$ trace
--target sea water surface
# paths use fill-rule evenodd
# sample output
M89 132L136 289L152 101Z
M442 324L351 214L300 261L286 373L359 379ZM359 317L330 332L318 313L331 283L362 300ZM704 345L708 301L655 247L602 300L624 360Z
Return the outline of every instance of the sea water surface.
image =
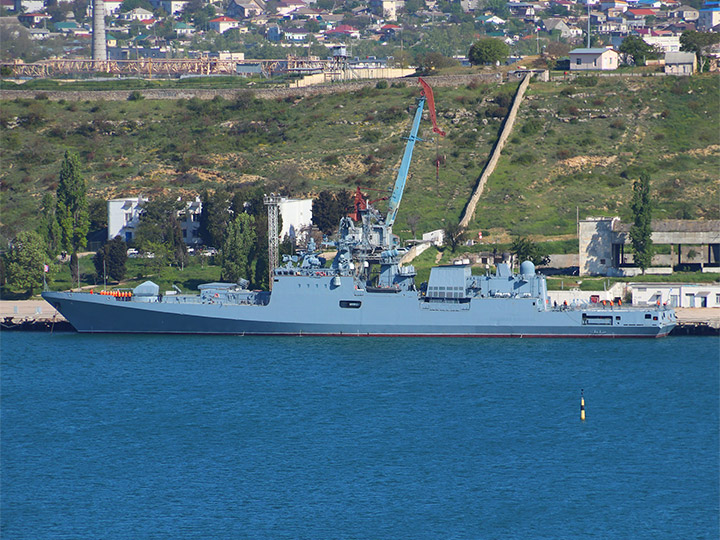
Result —
M2 333L1 340L0 536L4 539L246 538L261 539L480 539L524 538L718 539L719 492L719 339L682 337L653 340L543 340L205 337ZM587 420L580 422L580 389L584 390Z

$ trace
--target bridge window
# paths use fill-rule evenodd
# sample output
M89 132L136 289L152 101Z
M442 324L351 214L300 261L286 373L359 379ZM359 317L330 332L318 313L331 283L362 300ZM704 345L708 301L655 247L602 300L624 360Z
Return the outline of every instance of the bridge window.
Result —
M354 301L340 300L339 304L341 308L351 308L356 309L361 307L362 302L360 301Z

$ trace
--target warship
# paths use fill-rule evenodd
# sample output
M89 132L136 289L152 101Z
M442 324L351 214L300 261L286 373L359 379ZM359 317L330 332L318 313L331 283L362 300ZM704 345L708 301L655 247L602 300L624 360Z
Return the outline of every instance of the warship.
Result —
M313 240L299 256L284 256L283 264L271 264L271 291L250 290L245 279L235 283L208 283L199 286L199 294L161 294L158 285L148 281L131 290L92 292L43 292L42 297L60 312L79 333L138 333L327 336L488 337L664 337L677 325L674 311L664 306L634 307L618 303L551 305L544 275L538 274L532 261L522 261L516 274L508 263L499 263L493 274L473 275L469 264L434 266L427 282L416 286L414 266L400 262L406 251L392 231L403 193L425 103L428 103L434 133L445 134L437 127L432 89L420 79L423 88L385 216L357 192L354 215L341 218L337 238L332 244L337 251L332 261L325 261Z

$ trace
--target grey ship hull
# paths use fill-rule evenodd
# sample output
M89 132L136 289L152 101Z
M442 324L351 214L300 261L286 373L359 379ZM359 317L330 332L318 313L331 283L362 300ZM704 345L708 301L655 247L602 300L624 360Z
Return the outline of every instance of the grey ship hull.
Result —
M609 308L599 309L549 309L537 298L473 298L464 303L428 302L414 290L394 293L372 292L356 289L351 278L343 278L341 286L333 287L330 277L284 277L276 280L268 305L222 302L202 303L197 296L166 297L157 301L140 301L74 292L45 292L42 296L64 315L79 332L98 333L154 333L259 335L376 336L479 337L659 337L667 335L675 325L674 312L662 309Z

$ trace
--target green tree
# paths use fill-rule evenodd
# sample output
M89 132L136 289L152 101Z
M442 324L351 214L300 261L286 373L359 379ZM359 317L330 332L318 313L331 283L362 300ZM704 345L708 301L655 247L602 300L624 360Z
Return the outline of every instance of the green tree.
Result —
M651 225L652 211L652 202L650 196L650 179L648 174L644 171L639 174L639 178L633 183L633 195L631 203L631 207L634 219L634 223L630 230L630 237L634 255L635 264L641 268L644 274L646 268L650 267L654 250L651 239L652 231Z
M41 202L40 217L36 230L44 240L47 246L49 256L53 257L59 253L60 249L61 234L60 229L55 213L56 205L53 197L51 193L45 193Z
M519 237L512 241L511 251L516 257L519 263L528 260L538 266L548 264L550 260L549 254L544 250L541 249L539 245L526 237Z
M49 261L47 253L47 247L42 237L36 231L23 231L18 234L6 256L6 273L8 285L16 289L24 289L31 297L35 290L43 285L44 267Z
M98 198L88 199L88 211L90 224L89 225L89 232L96 232L107 228L108 224L107 201L104 199Z
M452 221L447 223L443 230L445 242L449 244L453 253L456 251L457 246L465 240L467 236L465 229L457 222Z
M638 66L644 66L646 63L646 59L655 57L655 50L651 45L644 41L642 37L637 35L630 35L625 37L619 47L619 52L624 55L625 62L629 64L629 58L632 58L634 64Z
M222 281L237 282L241 277L251 282L255 281L252 263L257 237L255 226L255 220L250 214L240 213L228 226L225 239L221 253L222 268L221 277Z
M66 151L64 160L61 167L56 195L56 216L60 229L61 236L60 247L74 253L87 246L87 235L90 223L86 195L86 186L85 181L81 174L78 155Z
M484 38L475 42L469 50L468 57L471 64L476 65L494 64L497 62L502 62L506 60L510 52L509 46L502 40L491 38Z
M312 207L312 223L316 226L326 235L330 235L337 229L340 219L349 213L353 207L353 197L348 191L344 190L338 193L334 193L326 190L321 192L313 202Z
M459 65L458 61L452 58L448 57L436 52L428 52L418 56L418 67L421 72L425 74L429 74L434 71L440 69Z
M510 13L506 0L487 0L486 4L486 8L495 15L504 19L508 18Z
M205 190L201 196L202 207L199 224L199 234L202 241L205 245L218 248L222 246L223 241L228 223L233 215L230 212L230 195L226 192L222 190L218 190L211 194Z
M720 34L713 32L684 31L680 37L681 51L692 52L696 54L700 72L703 72L703 55L709 46L720 43Z
M115 281L121 281L125 276L126 272L127 250L127 244L120 236L116 236L97 251L93 259L93 261L98 277L108 276Z
M135 241L142 250L154 253L158 259L158 255L153 249L159 244L164 245L168 263L177 265L182 268L187 262L187 248L182 236L182 230L177 215L178 211L184 207L183 203L172 198L159 198L146 203L140 215L140 221L136 232Z

